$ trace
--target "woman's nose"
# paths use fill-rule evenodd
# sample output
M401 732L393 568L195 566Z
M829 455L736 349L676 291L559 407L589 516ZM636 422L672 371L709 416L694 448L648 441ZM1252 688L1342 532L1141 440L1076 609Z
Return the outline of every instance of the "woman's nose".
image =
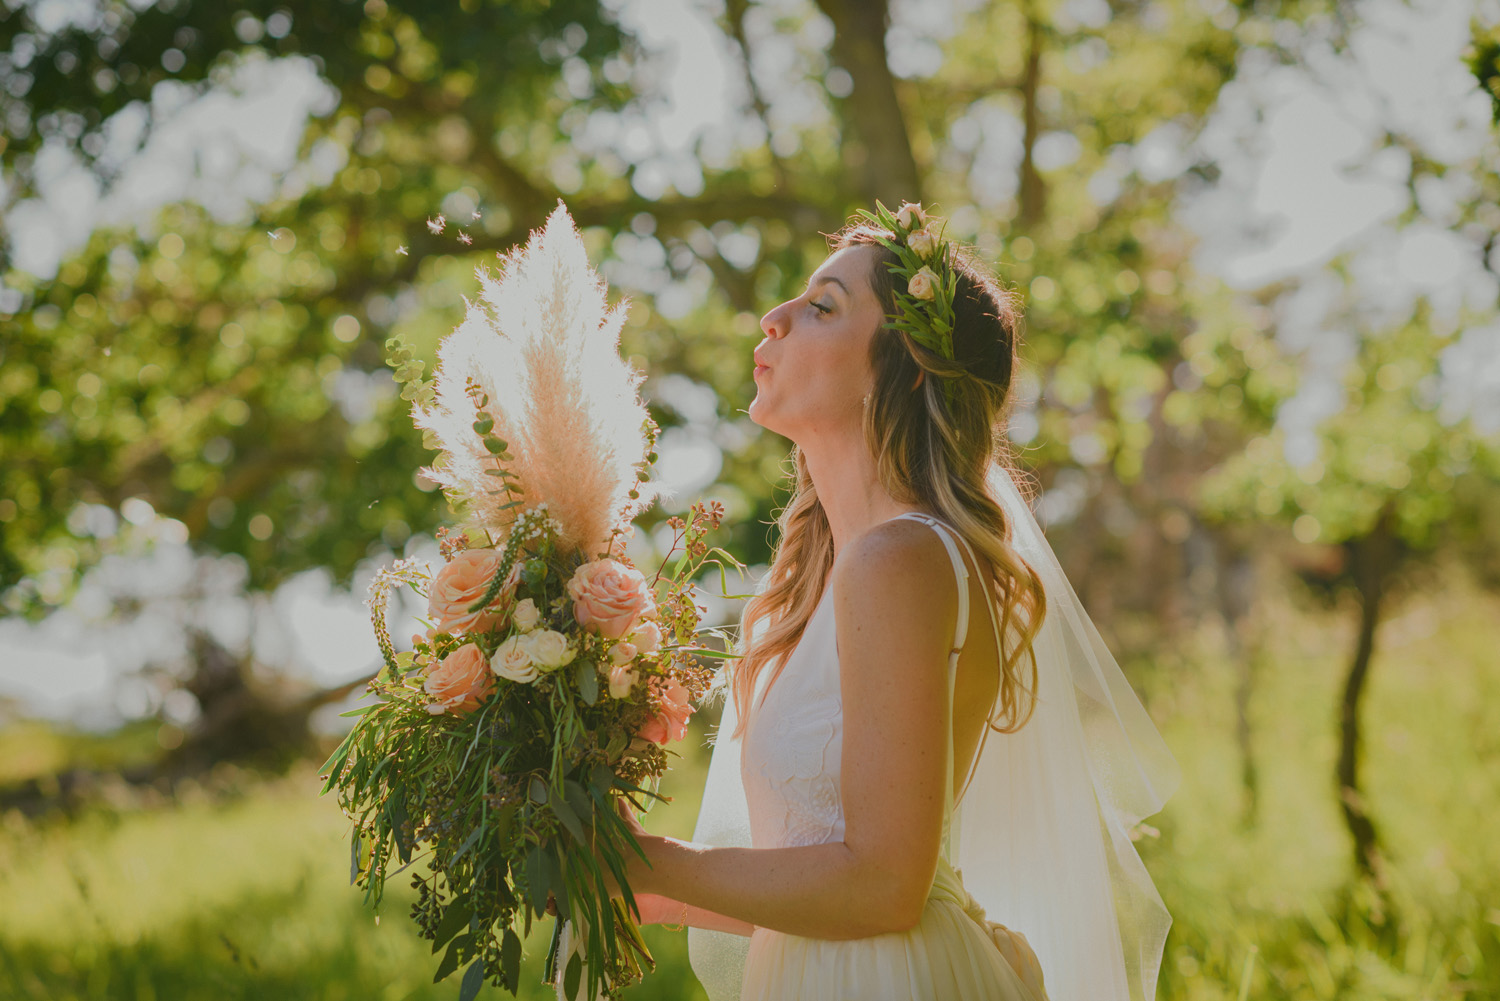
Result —
M775 339L784 335L785 329L786 303L783 303L767 312L760 320L760 326L764 334L769 338Z

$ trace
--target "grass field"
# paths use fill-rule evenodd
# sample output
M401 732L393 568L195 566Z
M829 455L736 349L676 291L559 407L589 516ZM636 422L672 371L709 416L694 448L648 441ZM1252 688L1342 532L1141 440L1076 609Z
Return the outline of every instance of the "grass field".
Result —
M1210 628L1149 669L1149 703L1185 769L1184 786L1156 822L1162 833L1140 847L1176 920L1162 967L1161 999L1500 999L1500 840L1493 833L1500 796L1500 598L1457 587L1449 593L1407 600L1383 629L1366 708L1366 790L1391 860L1383 895L1350 884L1350 851L1332 792L1335 710L1352 617L1280 607L1272 610L1277 627L1259 665L1252 717L1262 786L1258 823L1245 825L1233 723L1233 677ZM0 999L67 999L445 999L457 996L457 980L431 985L435 961L407 920L405 888L393 888L377 922L347 883L346 824L307 766L272 782L230 774L168 802L111 801L66 822L31 823L14 813L0 820ZM647 818L654 831L689 835L707 760L701 725L688 738L693 749L662 790L676 799ZM685 935L651 927L646 933L660 966L631 996L667 1000L704 997L687 965ZM542 925L527 942L522 998L550 996L538 982L549 929ZM14 727L0 738L7 774L15 775L26 743L44 744L38 732ZM50 745L32 753L51 761L64 752Z

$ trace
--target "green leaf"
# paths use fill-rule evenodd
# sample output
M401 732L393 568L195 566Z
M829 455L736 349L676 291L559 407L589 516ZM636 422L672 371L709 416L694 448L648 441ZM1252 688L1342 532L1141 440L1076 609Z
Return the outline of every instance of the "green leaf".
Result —
M362 833L356 828L351 837L351 867L350 884L354 885L357 881L361 868L363 841Z
M529 799L538 805L547 805L549 798L547 784L540 778L534 775L530 781L528 792Z
M494 437L484 437L483 442L486 449L493 455L498 455L506 451L506 443Z
M484 963L482 957L473 961L467 969L461 983L459 1001L470 1001L477 996L484 982L485 976Z
M361 707L338 714L341 717L354 717L361 716L370 711L379 707L379 703Z
M563 797L574 812L581 820L592 821L593 809L588 792L576 781L570 779L564 781L563 790Z
M528 890L533 911L539 914L545 913L549 886L544 860L545 853L540 845L532 845L526 852L525 861Z
M434 939L431 952L435 953L455 936L467 928L473 915L473 908L470 895L466 893L458 896L448 904L434 934Z
M575 664L575 678L581 698L586 705L592 706L597 703L599 695L598 672L596 666L591 660L579 659Z
M452 862L456 862L460 859L478 842L484 831L483 827L475 827L453 857Z
M464 935L453 939L450 943L446 952L436 971L433 982L438 983L454 972L458 967L460 949L471 941L471 936Z
M474 431L481 435L487 435L492 431L494 424L493 418L489 415L485 414L473 422L472 426Z
M574 951L568 962L564 978L564 989L565 995L569 1000L576 998L582 971L581 955Z
M512 929L507 928L504 935L501 948L501 968L502 978L507 988L514 993L518 986L522 944L520 939Z
M564 796L551 796L550 803L554 813L562 824L577 841L581 842L585 841L585 834L578 817Z
M398 857L403 864L411 862L412 843L405 830L408 817L404 795L393 795L388 808L388 816L392 834L397 846Z

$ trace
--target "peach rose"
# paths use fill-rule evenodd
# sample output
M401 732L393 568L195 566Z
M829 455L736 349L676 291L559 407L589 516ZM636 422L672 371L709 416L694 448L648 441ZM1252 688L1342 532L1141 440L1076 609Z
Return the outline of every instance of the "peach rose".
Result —
M681 739L686 734L688 721L694 710L690 703L688 690L672 677L664 685L654 684L653 689L657 699L657 715L640 729L638 736L661 745Z
M937 237L928 229L924 228L913 232L908 236L907 241L908 247L921 258L926 259L931 257L936 250L938 245Z
M916 222L925 225L928 218L919 203L903 202L895 214L896 221L903 229L910 229Z
M612 662L617 665L628 664L637 657L637 648L629 641L620 641L611 648L609 656Z
M649 586L640 571L608 558L587 563L579 567L567 584L567 590L574 603L574 616L581 626L593 629L609 639L620 639L632 629L640 618L655 612L656 606Z
M486 657L476 644L468 643L451 652L428 674L423 686L426 693L438 701L426 705L427 712L436 715L449 711L460 714L472 711L493 691L493 682Z
M659 650L662 634L659 626L654 621L647 621L640 624L630 636L629 639L639 653L643 655L650 655L655 653Z
M924 266L909 280L908 292L913 298L929 301L935 299L939 276L928 267Z
M501 553L492 549L469 549L461 552L436 575L429 591L429 613L433 633L483 633L495 627L503 618L503 610L492 606L477 612L470 612L471 606L483 598L502 563ZM496 597L496 604L504 604L513 596L521 567L516 564Z
M608 680L608 688L611 698L622 699L629 696L638 678L638 671L625 664L615 666L609 671Z

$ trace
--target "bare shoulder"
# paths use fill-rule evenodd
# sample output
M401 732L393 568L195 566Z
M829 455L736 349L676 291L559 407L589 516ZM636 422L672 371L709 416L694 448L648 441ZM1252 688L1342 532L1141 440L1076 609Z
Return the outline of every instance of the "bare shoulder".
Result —
M839 557L834 568L832 585L841 620L852 615L865 622L878 621L887 616L941 623L956 618L957 594L953 568L944 544L932 527L912 519L895 519L878 525L851 543Z

